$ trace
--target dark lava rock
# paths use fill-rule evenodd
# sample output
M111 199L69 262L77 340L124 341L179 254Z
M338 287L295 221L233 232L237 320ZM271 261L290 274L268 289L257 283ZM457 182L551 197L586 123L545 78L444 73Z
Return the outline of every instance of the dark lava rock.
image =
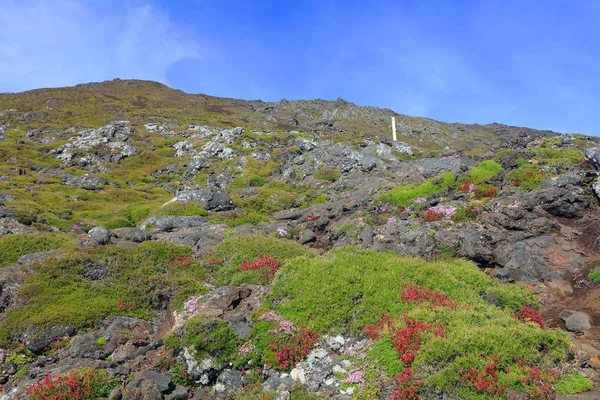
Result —
M154 385L157 390L164 394L172 391L175 387L169 376L153 371L148 371L144 374L146 379L151 381Z
M43 352L52 341L56 339L65 337L72 336L76 333L76 328L69 326L56 326L48 329L41 333L27 330L22 334L22 339L29 350L35 353Z
M306 229L303 233L302 237L300 238L299 243L304 244L306 244L315 241L317 238L316 234L311 230L310 229Z

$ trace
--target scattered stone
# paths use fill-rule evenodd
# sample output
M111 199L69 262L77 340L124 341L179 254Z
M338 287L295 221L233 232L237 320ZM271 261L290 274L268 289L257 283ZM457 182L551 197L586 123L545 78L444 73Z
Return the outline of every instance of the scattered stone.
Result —
M310 229L306 229L303 233L301 239L300 237L299 243L304 244L310 243L316 240L317 238L316 234L311 230Z
M86 246L90 246L105 245L110 243L111 234L109 230L103 227L94 227L89 231L87 235L87 239L84 240L82 244Z
M242 381L243 375L241 371L233 370L228 369L221 372L219 376L215 385L215 390L218 392L222 392L240 388L242 385Z
M206 211L226 211L234 209L235 207L232 200L226 193L220 192L214 192L209 189L196 189L192 190L188 190L179 192L175 200L181 203L199 203Z
M175 387L171 380L171 378L167 375L152 371L147 371L145 374L145 378L151 381L154 385L157 390L164 394L172 391Z

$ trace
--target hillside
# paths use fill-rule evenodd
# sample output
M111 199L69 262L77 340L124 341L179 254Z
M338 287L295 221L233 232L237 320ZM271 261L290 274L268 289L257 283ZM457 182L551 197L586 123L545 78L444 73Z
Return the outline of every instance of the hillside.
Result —
M5 399L41 398L63 392L59 385L76 382L91 392L80 398L143 399L230 398L355 399L554 398L592 390L600 368L600 271L597 267L600 230L599 185L600 151L599 138L499 125L449 124L337 100L261 102L186 94L155 82L118 80L0 95L0 356ZM398 143L391 140L391 116L397 117Z

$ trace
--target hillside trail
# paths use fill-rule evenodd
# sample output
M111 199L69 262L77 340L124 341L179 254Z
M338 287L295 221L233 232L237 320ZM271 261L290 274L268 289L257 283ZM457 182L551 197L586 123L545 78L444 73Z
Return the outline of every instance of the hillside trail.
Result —
M588 275L591 270L597 269L600 264L600 227L595 224L583 224L579 222L561 218L559 222L578 233L573 236L580 250L586 257L585 265L581 268L570 271L564 277L566 282L570 284L573 289L571 293L557 286L546 286L552 290L545 290L539 294L541 313L548 328L558 328L566 331L566 325L559 315L562 310L571 310L583 312L590 317L591 329L583 333L577 333L567 332L576 349L591 355L589 363L595 368L586 370L590 373L590 379L596 384L593 390L588 392L577 395L558 397L562 399L580 399L585 400L600 399L600 284L589 279Z

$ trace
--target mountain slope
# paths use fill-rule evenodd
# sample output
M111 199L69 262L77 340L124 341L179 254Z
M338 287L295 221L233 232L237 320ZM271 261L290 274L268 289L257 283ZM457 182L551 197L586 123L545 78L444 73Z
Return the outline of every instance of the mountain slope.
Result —
M600 157L599 138L497 125L448 124L336 100L262 102L189 95L152 81L115 81L0 95L0 359L6 399L27 398L26 387L45 395L64 394L61 382L85 382L98 397L125 398L355 398L516 398L551 398L590 390L600 368L599 281L600 208L598 204ZM391 142L390 117L396 116L401 140Z
M391 117L395 116L400 140L429 151L451 152L476 148L487 149L507 142L517 144L521 138L537 138L555 136L553 132L514 127L497 124L483 125L449 124L428 119L401 115L387 109L357 106L341 99L335 101L311 100L269 102L240 100L187 94L155 82L130 80L114 80L109 82L84 84L69 88L41 89L15 94L0 94L0 110L17 110L4 113L4 120L10 123L24 122L27 127L49 129L69 126L88 127L97 127L116 120L128 120L137 125L149 122L168 124L172 129L185 128L191 124L202 125L206 124L224 127L243 126L247 129L282 131L298 130L307 133L316 133L322 138L336 137L350 141L354 138L377 137L390 137Z

